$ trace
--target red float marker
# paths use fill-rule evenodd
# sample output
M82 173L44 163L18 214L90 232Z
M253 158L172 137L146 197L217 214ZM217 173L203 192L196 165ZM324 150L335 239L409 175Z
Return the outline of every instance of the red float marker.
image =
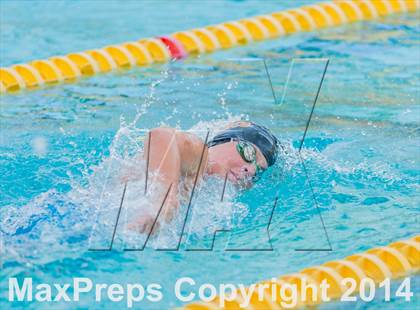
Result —
M162 37L158 37L166 46L170 52L172 58L175 59L180 59L184 58L188 56L188 54L185 50L180 42L174 38L173 38L166 36L160 36Z

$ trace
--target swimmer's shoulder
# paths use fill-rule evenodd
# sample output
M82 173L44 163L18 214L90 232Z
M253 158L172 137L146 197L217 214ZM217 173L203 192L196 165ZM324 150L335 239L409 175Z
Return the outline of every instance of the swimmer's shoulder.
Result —
M188 173L193 172L191 173L196 173L203 151L204 149L204 156L207 157L207 149L202 139L196 135L192 133L178 130L176 131L178 147L181 155L182 161L183 171Z
M189 132L177 130L176 133L176 137L180 151L184 153L189 154L188 153L196 155L197 154L201 154L202 151L204 146L204 142L197 136L196 135Z
M169 127L159 127L152 129L152 139L163 140L169 141L175 138L177 149L179 153L181 160L181 168L183 172L188 174L193 171L196 173L197 168L199 164L201 156L204 149L204 159L207 155L207 149L202 139L196 135L190 132L184 131Z

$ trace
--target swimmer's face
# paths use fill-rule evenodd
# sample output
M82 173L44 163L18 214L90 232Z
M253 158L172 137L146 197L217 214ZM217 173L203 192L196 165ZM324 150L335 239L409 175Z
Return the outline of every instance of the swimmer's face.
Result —
M252 180L257 172L257 166L262 169L266 169L268 165L264 157L258 147L254 146L256 153L256 163L248 162L244 160L238 151L236 141L231 141L231 142L220 144L210 148L209 151L209 158L212 163L212 169L211 173L216 174L224 178L227 175L228 180L235 184L245 187L249 187L252 186Z

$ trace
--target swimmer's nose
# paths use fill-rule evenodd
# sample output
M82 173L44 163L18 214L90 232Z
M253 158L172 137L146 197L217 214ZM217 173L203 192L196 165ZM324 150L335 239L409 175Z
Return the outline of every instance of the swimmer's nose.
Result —
M255 169L250 167L245 166L243 167L242 168L242 172L244 173L242 173L245 178L249 178L253 176L255 173Z

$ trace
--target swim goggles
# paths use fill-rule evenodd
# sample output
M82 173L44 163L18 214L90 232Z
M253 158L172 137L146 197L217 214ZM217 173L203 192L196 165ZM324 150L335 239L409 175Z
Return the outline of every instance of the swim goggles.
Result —
M253 178L257 178L256 177L259 173L263 171L263 169L258 165L257 160L257 153L255 148L254 145L246 141L240 140L236 143L236 148L241 157L244 161L248 163L252 163L255 167L255 174Z

